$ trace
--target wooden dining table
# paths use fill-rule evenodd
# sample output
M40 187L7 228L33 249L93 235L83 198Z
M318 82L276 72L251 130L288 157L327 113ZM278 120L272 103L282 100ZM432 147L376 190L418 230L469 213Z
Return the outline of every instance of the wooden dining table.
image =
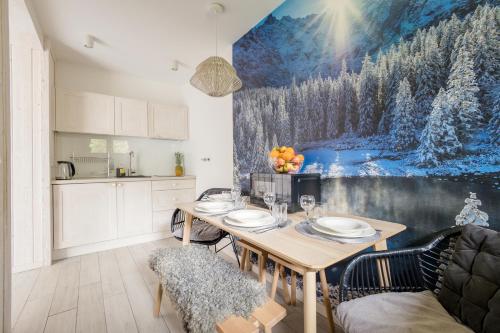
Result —
M282 229L276 229L259 234L232 227L223 223L223 215L208 215L195 210L196 202L178 204L177 208L185 213L185 222L183 234L183 245L189 245L192 222L195 217L219 228L274 256L301 268L303 275L304 333L311 333L316 332L316 273L325 274L325 269L347 258L357 254L370 247L377 251L387 249L387 239L404 231L407 227L401 224L362 217L329 212L328 216L341 216L359 219L368 223L375 229L380 231L381 236L378 240L359 244L343 244L335 241L312 238L297 232L294 226L304 220L306 215L302 212L287 215L292 224ZM248 209L263 209L249 204Z

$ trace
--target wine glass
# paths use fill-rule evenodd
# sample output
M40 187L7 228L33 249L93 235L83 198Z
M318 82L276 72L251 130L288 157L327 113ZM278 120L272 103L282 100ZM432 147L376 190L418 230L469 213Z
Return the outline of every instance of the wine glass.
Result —
M231 198L234 204L238 200L241 195L241 188L239 186L235 185L231 190Z
M312 195L302 195L300 198L300 204L302 208L306 213L306 218L308 222L309 220L309 212L314 208L315 204L315 197Z
M274 203L276 199L276 194L273 192L265 192L263 196L263 199L266 205L268 206L269 210L271 210L271 208Z

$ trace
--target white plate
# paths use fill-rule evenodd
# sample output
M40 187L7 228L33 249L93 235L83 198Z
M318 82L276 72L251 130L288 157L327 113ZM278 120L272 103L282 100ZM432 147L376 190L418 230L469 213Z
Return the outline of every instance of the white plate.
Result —
M223 201L225 202L232 201L232 199L231 194L219 193L221 194L216 194L208 195L208 199L211 201Z
M321 227L332 232L340 234L345 234L360 233L360 232L372 229L372 227L367 223L361 220L343 217L323 217L316 220L316 225Z
M250 220L258 220L267 218L272 217L270 213L266 211L251 209L244 209L240 210L234 211L228 214L228 218L229 218L235 221L246 222Z
M233 208L233 206L231 203L223 202L219 202L213 201L215 202L200 202L196 204L195 209L196 211L208 213L223 212L227 211Z
M361 231L358 233L337 233L330 230L322 227L316 224L311 224L311 227L317 231L323 233L337 237L348 238L359 238L368 237L372 236L376 234L376 230L374 229L373 228Z
M226 223L233 226L243 228L252 228L264 226L271 225L275 223L275 219L271 216L261 219L251 219L244 221L234 220L226 216L224 219L225 223Z

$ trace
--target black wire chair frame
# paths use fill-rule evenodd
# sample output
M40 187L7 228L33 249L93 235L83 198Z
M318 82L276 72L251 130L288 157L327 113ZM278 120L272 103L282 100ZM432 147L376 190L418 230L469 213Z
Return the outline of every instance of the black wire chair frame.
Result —
M433 239L425 245L398 250L379 251L358 255L347 265L340 278L340 302L342 302L369 295L387 292L416 292L426 290L430 290L438 294L441 286L442 274L452 258L454 243L463 230L461 226L446 229L437 233Z
M214 246L215 253L219 252L228 246L231 245L235 254L235 256L239 266L240 264L235 240L233 236L225 231L220 230L220 236L212 240L206 241L201 241L191 240L191 244L192 243L208 246L206 247ZM185 213L179 209L175 209L171 219L171 232L173 233L177 230L184 227L185 219ZM196 201L201 201L205 197L209 195L221 193L225 191L229 191L232 189L226 188L210 188L202 193L197 199ZM217 244L225 238L229 239L229 243L217 249ZM203 220L197 218L193 218L193 224L195 221L199 221L203 222ZM174 236L178 240L182 241L182 238Z

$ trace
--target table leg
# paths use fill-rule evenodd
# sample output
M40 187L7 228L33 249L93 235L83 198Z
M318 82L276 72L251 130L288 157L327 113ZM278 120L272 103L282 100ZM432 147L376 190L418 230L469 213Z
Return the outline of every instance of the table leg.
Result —
M263 254L258 257L259 267L259 282L264 284L265 286L266 282L266 266L268 257L267 253L264 252Z
M296 305L296 297L297 283L296 272L292 270L291 271L291 303L292 305Z
M185 221L183 231L183 245L189 245L190 241L191 228L192 226L193 217L191 214L187 213L185 213Z
M377 262L377 269L380 283L381 287L389 287L390 285L390 275L388 270L389 268L389 263L387 259L378 259ZM373 245L373 249L376 251L382 251L387 250L387 244L386 240L383 240Z
M333 333L334 331L334 325L333 316L332 312L328 286L325 270L322 270L319 272L320 276L320 282L323 294L323 301L329 324L330 332Z
M304 282L304 333L316 333L316 272L312 271L306 271L303 276Z

